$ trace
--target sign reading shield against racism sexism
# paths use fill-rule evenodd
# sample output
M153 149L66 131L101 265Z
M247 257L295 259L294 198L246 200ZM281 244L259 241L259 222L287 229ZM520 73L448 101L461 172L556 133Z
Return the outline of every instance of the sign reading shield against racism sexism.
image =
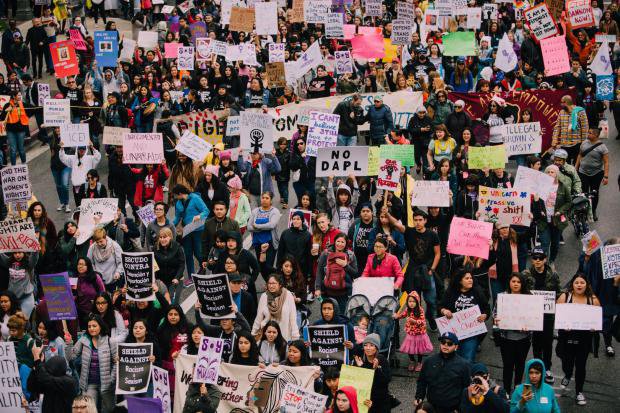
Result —
M73 320L77 318L77 312L74 299L72 294L71 287L67 272L53 274L40 274L39 277L43 291L49 315L49 319L53 321L58 320Z
M530 194L524 191L518 191L514 189L492 188L483 186L479 186L479 204L478 211L480 214L479 219L485 221L494 223L498 221L507 222L511 225L516 225L529 226L531 221L529 216L530 212Z
M271 115L267 114L244 111L240 115L241 126L240 137L240 147L249 150L253 153L271 153L273 149L273 120Z
M527 123L521 123L507 124L499 126L503 138L507 156L540 153L542 145L542 134L540 122L531 122Z
M315 111L311 111L308 126L308 132L306 145L307 155L310 156L317 156L319 148L330 147L336 146L337 140L339 120L341 116L332 114Z
M344 325L321 325L307 327L304 336L310 343L310 357L318 362L321 367L333 366L348 362L348 350L345 346L345 341L347 341L346 328Z
M65 77L79 74L79 69L75 47L72 41L66 40L67 41L56 42L49 45L56 77L60 79Z
M377 183L377 189L382 189L390 191L395 191L398 187L400 179L400 172L401 166L400 162L395 160L389 159L381 159L379 165Z
M7 219L3 221L0 221L0 253L19 252L37 252L40 248L38 238L35 232L35 228L30 218L24 219L19 218L17 219Z
M351 174L358 176L366 176L368 171L368 146L357 147L353 146L347 146L343 147L318 148L316 167L316 177L341 176L347 176Z
M415 180L414 182L412 194L412 206L441 207L450 207L450 193L449 182L445 181L431 181Z
M218 377L219 367L221 362L224 345L223 339L203 336L200 343L193 375L193 382L197 383L216 384Z
M116 394L134 394L146 392L149 386L151 375L151 363L149 359L153 352L152 343L141 344L135 343L118 343L118 361L116 383Z
M558 34L558 28L546 4L545 3L541 3L524 11L524 16L531 31L535 38L539 40L554 36Z
M161 133L130 133L123 136L123 164L160 164L164 160L163 149L163 139Z
M23 396L19 365L16 358L15 347L13 342L0 342L0 372L2 376L2 384L0 387L0 410L4 413L23 413L22 400Z
M201 305L200 311L204 316L212 318L224 318L228 317L234 313L232 307L233 302L228 282L228 276L225 274L211 274L207 275L199 274L191 274L199 301Z
M489 251L489 242L491 238L493 227L492 223L467 219L458 217L454 217L451 223L450 227L447 251L452 254L460 255L464 255L488 259Z
M153 265L154 259L154 252L148 252L128 253L122 252L122 260L127 290L127 299L135 301L155 301L155 294L152 287L155 281Z
M16 202L29 200L32 196L31 185L29 179L29 169L27 164L21 164L23 165L7 166L2 169L0 173L3 194L5 203L8 204Z
M454 333L458 338L460 340L486 333L487 329L485 323L477 320L481 314L479 306L476 305L469 308L453 313L453 317L449 319L445 317L436 318L437 326L440 333L441 334L448 332Z
M603 274L603 279L608 279L613 278L620 274L620 244L615 244L613 245L608 245L603 247L601 251L601 259Z

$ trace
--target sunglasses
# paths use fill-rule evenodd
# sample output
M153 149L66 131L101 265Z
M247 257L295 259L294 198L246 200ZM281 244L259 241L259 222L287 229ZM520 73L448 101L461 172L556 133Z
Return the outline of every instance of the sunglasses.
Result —
M445 340L440 340L440 342L442 345L453 346L454 344L451 340L447 340L443 339Z
M300 142L296 144L298 145L296 146L302 146L306 144L304 142Z
M543 260L546 258L542 256L534 256L533 255L532 260L538 260L536 261Z

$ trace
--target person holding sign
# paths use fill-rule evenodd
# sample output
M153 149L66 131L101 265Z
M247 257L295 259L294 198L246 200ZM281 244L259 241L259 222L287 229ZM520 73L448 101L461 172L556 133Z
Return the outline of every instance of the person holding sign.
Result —
M62 143L61 141L59 157L61 162L71 169L71 182L73 186L73 191L76 207L80 206L82 199L79 194L80 187L87 181L86 177L88 171L96 168L101 159L101 153L93 147L95 146L90 141L88 147L93 153L88 155L86 147L78 147L74 155L68 155L66 154L63 141Z
M543 245L549 245L549 259L552 264L557 257L559 248L561 235L563 231L569 224L567 215L571 207L571 194L570 189L565 185L563 181L559 179L560 171L556 165L548 165L545 170L546 174L554 178L554 185L557 185L556 196L552 211L550 211L551 207L547 206L547 219L548 223L546 232L540 234Z
M39 258L39 252L30 253L18 252L14 252L9 255L4 254L0 254L0 267L9 273L8 290L18 298L19 306L28 320L35 306L34 290L37 279L35 276L35 267Z
M141 86L131 106L131 109L135 116L136 133L151 133L153 130L153 125L157 99L153 99L151 92L147 86Z
M392 377L388 360L383 355L378 352L381 347L381 340L378 334L374 333L368 335L363 341L363 352L362 356L354 356L354 365L358 367L374 370L374 377L372 384L370 400L374 406L372 412L381 413L391 412L391 397L389 391L389 383Z
M175 217L172 224L176 227L180 224L184 226L206 219L209 213L209 211L199 194L190 192L188 188L182 184L178 184L173 187L172 194L176 200L175 207ZM202 233L205 225L200 225L195 230L183 237L182 243L185 254L187 272L190 274L194 273L194 257L200 261L202 258L201 251Z
M73 377L67 373L67 362L64 356L60 355L56 355L48 358L43 352L43 347L33 347L32 351L35 362L33 369L28 377L27 386L30 393L43 395L43 402L41 408L41 412L45 413L50 412L66 412L71 411L71 407L73 400L77 395L77 391Z
M562 369L565 375L561 382L562 391L566 392L574 371L575 371L575 385L576 403L579 405L586 405L586 400L583 391L586 375L586 366L592 343L592 332L587 330L559 330L556 352L560 357L562 361ZM600 301L593 292L590 283L583 273L576 273L571 280L567 291L563 292L557 300L557 304L572 303L600 306Z
M452 159L457 145L456 141L451 137L446 126L442 124L435 126L435 135L428 145L427 151L428 173L434 172L438 167L440 161L444 158Z
M100 273L106 286L106 290L112 292L121 284L121 274L123 274L122 249L118 243L107 236L106 229L99 227L94 230L92 237L93 242L88 250L87 257L92 261L94 270Z
M16 165L16 160L17 152L19 152L21 163L26 165L26 153L24 147L24 143L29 123L29 119L23 104L21 92L17 91L12 91L9 102L5 104L0 113L0 118L6 121L6 133L9 145L9 150L11 165Z
M394 289L398 291L403 283L404 277L401 266L397 257L387 252L388 243L386 238L376 238L374 245L374 253L369 255L366 265L361 276L364 277L390 277L394 278Z

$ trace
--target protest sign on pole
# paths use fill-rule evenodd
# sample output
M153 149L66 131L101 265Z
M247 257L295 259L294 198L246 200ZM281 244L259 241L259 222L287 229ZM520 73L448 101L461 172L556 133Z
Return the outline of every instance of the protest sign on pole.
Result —
M118 54L118 32L114 31L95 31L94 36L95 56L97 64L101 67L108 67L115 68L117 64Z
M58 320L73 320L77 318L77 312L73 295L71 289L69 278L67 272L52 274L40 274L39 277L43 291L47 308L49 319L53 321Z
M45 99L43 107L44 123L46 127L50 127L61 126L67 123L71 123L70 110L70 99Z
M371 391L374 378L374 370L343 364L341 368L339 380L339 387L341 388L345 386L351 386L355 388L357 392L358 411L361 413L368 413L368 408L364 403L365 400L371 400Z
M466 309L452 313L452 318L442 317L435 319L440 334L451 332L457 336L459 340L463 340L467 338L483 334L487 332L487 328L484 322L479 322L477 319L481 314L479 306L475 305Z
M554 36L558 34L558 29L555 21L549 9L545 3L541 3L526 10L523 12L528 25L535 38L539 40Z
M502 222L506 222L512 225L529 226L531 221L530 215L530 209L531 203L530 194L524 191L518 191L514 189L492 188L480 185L479 188L479 202L478 211L480 214L479 219L485 221L494 223L498 221Z
M249 32L253 31L255 20L255 11L253 8L233 7L231 9L229 28L230 31L241 32Z
M278 33L278 21L277 2L257 2L254 6L255 10L256 28L256 33L259 35L274 35Z
M308 130L306 146L306 155L316 157L318 153L319 148L331 147L336 146L340 116L334 114L324 113L316 111L312 111L310 114L310 118L308 124Z
M192 278L194 282L199 301L201 305L200 311L204 316L214 318L225 318L233 314L232 305L232 296L229 287L227 274L192 274Z
M249 150L253 153L271 153L273 149L273 130L272 115L247 111L242 111L240 115L241 130L240 133L240 147Z
M542 172L523 166L518 166L518 167L514 183L514 188L519 191L524 191L532 194L536 194L544 200L548 199L551 194L556 188L554 184L554 178Z
M545 76L552 76L569 72L570 68L569 57L565 37L564 35L542 39L540 42L542 52L545 71Z
M362 295L368 298L370 304L374 306L379 299L384 296L389 296L393 295L394 287L394 277L384 277L378 278L372 277L359 277L353 281L352 291L352 295Z
M285 62L285 43L273 43L273 42L268 44L269 60L270 63L279 62Z
M526 123L519 123L505 124L500 126L506 152L507 156L526 154L533 154L541 152L542 142L542 132L540 122L530 122Z
M349 73L353 73L353 63L352 63L350 51L346 50L347 51L335 51L334 55L336 60L336 73L340 74Z
M307 327L304 336L307 334L306 338L310 343L309 351L311 358L315 360L321 367L334 366L348 362L348 350L344 344L348 339L345 325L329 325L311 326Z
M76 241L77 245L81 245L91 237L93 231L97 225L105 225L115 219L116 217L118 206L118 199L114 198L84 198L80 204L79 227L78 225L79 235Z
M14 342L10 341L6 342L0 342L0 373L2 378L2 384L0 387L0 410L4 413L24 413L24 409L22 405L23 392L19 366L17 360L15 351Z
M153 397L159 399L162 403L162 413L172 413L171 408L171 400L170 393L169 376L167 370L153 365L152 367Z
M60 79L65 77L77 75L79 72L79 66L77 61L77 57L74 44L71 40L66 40L64 41L56 42L49 45L56 77Z
M46 99L50 99L51 97L50 85L46 83L38 83L37 85L38 97L38 103L37 101L38 106L43 106Z
M441 207L450 207L450 193L449 182L445 181L433 181L415 180L414 182L412 194L412 206Z
M199 137L188 130L186 130L182 135L175 148L178 151L184 154L195 161L203 161L212 148L212 145Z
M131 129L127 128L108 126L104 126L103 135L103 145L123 146L123 136L126 134L131 133Z
M470 147L468 153L468 163L469 169L479 169L488 168L493 169L500 168L504 168L507 160L505 147L502 143L502 145L478 147Z
M130 394L145 393L149 386L151 375L151 368L152 364L149 359L153 352L153 343L147 343L143 344L135 343L118 343L118 361L116 383L116 394Z
M159 164L164 161L163 148L163 139L161 133L130 133L123 136L123 164Z
M281 401L280 413L324 413L324 407L327 401L327 396L315 393L300 386L291 383L287 383L284 389Z
M352 174L356 176L366 176L368 169L368 146L346 146L344 147L337 147L319 148L317 153L316 168L316 177L341 176L347 176Z
M154 252L122 252L122 259L127 291L127 299L135 301L155 301L155 294L153 290L153 285L155 281L153 268L154 256Z
M35 232L35 227L30 218L24 219L18 218L16 219L8 218L0 222L0 253L19 252L36 252L40 250L40 247L38 237Z
M544 301L544 314L555 314L556 296L556 291L536 290L529 291L534 295L543 297Z
M489 241L491 238L493 227L493 223L466 219L467 218L454 217L450 226L449 237L447 247L447 252L458 255L466 255L488 259L489 251Z
M4 200L7 205L17 202L30 200L32 196L32 191L29 176L29 169L27 164L20 164L22 165L9 166L5 166L0 172Z
M543 331L544 307L545 298L539 295L502 293L497 295L497 312L496 319L498 323L498 327L503 330L530 331Z
M399 185L400 179L400 175L401 165L400 161L389 159L380 159L378 171L377 185L377 189L382 189L390 191L395 191Z
M380 146L380 159L390 159L399 161L403 167L411 167L415 165L414 145L398 145L386 144Z
M60 126L60 135L61 141L65 147L83 147L88 146L91 141L89 131L89 123L66 123Z
M194 46L180 46L178 49L177 65L179 70L184 70L193 71L195 62L194 55Z
M325 34L326 38L333 39L344 39L344 17L342 13L326 13Z
M593 305L572 303L558 303L556 306L554 330L555 329L583 330L587 331L591 330L598 331L602 331L602 307Z
M571 26L571 30L582 28L591 27L595 25L595 21L593 9L591 4L591 0L566 0L566 9Z
M603 279L608 279L613 278L620 275L620 244L614 244L612 245L608 245L603 247L601 253L601 259L603 275Z
M198 383L215 384L218 378L218 374L224 348L224 339L203 336L199 345L198 353L193 375L193 382Z
M143 223L145 227L152 222L155 221L156 217L154 211L154 204L152 203L148 203L148 204L141 208L136 211L137 214L141 222Z

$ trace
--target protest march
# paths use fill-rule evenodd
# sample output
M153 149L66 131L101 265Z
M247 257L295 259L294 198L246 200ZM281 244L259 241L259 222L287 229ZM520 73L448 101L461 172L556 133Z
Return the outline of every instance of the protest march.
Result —
M620 339L620 240L617 201L620 178L615 156L620 146L620 0L134 0L4 0L0 10L0 412L15 413L236 413L538 412L617 411L615 346Z

